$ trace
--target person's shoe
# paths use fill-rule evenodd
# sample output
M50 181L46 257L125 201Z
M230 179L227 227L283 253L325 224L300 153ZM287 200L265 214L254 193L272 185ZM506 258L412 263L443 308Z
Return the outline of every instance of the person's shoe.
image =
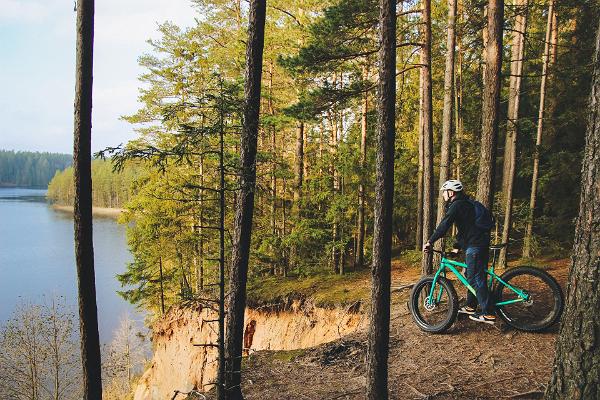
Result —
M469 315L469 318L475 321L490 324L494 324L496 321L496 316L488 314L478 313L477 313L473 315Z
M468 306L464 306L460 308L459 307L458 313L466 314L469 315L473 315L476 313L476 309L472 307Z

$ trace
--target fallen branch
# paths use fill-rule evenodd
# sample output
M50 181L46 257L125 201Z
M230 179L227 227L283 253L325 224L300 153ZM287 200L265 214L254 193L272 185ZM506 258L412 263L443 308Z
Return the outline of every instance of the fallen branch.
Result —
M355 390L357 391L347 392L330 398L331 400L336 399L343 398L341 397L348 396L362 393L362 390Z
M539 394L543 395L544 393L544 391L537 390L527 391L529 392L518 393L513 395L507 396L502 396L505 398L518 398L533 395L539 395Z
M409 384L407 383L405 383L413 392L422 398L427 398L428 396L419 391L415 388Z
M411 288L417 283L415 282L412 283L399 286L392 286L391 288L391 292L396 292Z

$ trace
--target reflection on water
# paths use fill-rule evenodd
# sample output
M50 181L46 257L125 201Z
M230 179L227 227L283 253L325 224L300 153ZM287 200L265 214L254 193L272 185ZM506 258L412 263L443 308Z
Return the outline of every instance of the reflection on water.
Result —
M9 188L0 188L0 279L2 289L0 293L0 322L7 319L18 302L22 299L28 301L41 301L44 296L63 295L71 305L77 306L77 280L74 256L73 221L71 213L53 210L45 201L45 190ZM134 319L141 319L141 315L129 304L119 297L116 291L122 289L114 275L124 272L127 263L131 261L131 255L127 249L124 227L109 218L94 218L94 250L97 296L101 339L104 343L109 340L121 317L127 313Z

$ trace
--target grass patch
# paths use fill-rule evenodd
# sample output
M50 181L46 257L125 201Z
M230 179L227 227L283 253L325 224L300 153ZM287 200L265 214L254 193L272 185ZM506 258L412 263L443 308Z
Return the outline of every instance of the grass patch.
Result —
M273 351L271 355L272 360L276 360L284 362L290 362L297 358L298 357L303 355L306 351L306 349L295 349L297 350L281 351Z
M365 285L365 279L369 279L369 270L365 269L355 272L351 272L341 275L323 272L305 277L255 277L248 283L248 306L255 307L271 305L276 306L284 305L293 299L312 299L317 306L324 307L331 307L341 305L347 305L367 299L369 295L369 285Z

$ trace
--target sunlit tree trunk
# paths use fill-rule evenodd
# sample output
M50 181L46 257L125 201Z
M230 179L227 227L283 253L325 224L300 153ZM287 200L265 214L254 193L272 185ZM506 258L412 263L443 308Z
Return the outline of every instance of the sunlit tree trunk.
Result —
M502 39L504 4L504 0L489 0L487 11L487 41L484 54L485 70L483 93L481 149L477 185L477 199L485 206L492 210L494 197L494 179L499 118L499 108L502 58Z
M597 308L600 300L600 196L600 118L600 26L596 38L596 48L593 63L593 75L581 179L581 192L579 216L576 225L572 258L573 262L569 278L566 306L556 344L556 351L551 379L544 397L549 400L576 399L597 399L600 392L600 346L598 346L598 332L600 332L600 315Z
M521 83L523 70L523 61L524 53L525 35L527 24L527 14L528 0L516 0L515 5L518 13L515 22L515 27L512 42L510 69L509 97L508 102L508 119L507 123L503 165L503 183L504 217L502 228L502 243L508 243L512 219L513 189L516 167L516 153ZM502 267L506 266L507 247L504 247L500 253L498 265Z
M361 130L360 153L361 177L360 179L359 190L358 221L356 247L356 255L355 268L361 268L364 264L364 249L365 227L365 182L366 150L367 128L368 100L368 92L365 91L362 102L361 119ZM363 66L363 80L368 80L368 66Z
M204 190L200 188L199 195L200 196L199 203L199 214L198 218L199 226L197 230L198 234L197 254L195 259L196 267L196 288L197 292L201 292L204 288L204 212ZM201 155L199 167L200 180L199 185L204 188L204 161Z
M548 75L548 68L550 57L550 49L553 47L550 42L552 35L552 25L554 10L554 1L551 1L548 9L547 24L543 57L542 74L540 86L540 95L537 126L536 143L534 154L534 159L532 180L529 209L525 237L524 236L523 258L530 258L532 254L532 243L534 214L536 205L539 170L540 152L542 139L545 101L546 87Z
M380 0L380 29L378 111L376 177L374 216L373 253L371 303L367 358L367 372L366 399L371 400L388 400L388 367L390 308L391 252L394 174L395 112L396 90L395 77L396 47L396 0Z
M434 226L434 198L435 194L434 190L433 151L433 126L432 93L431 56L431 0L422 0L423 9L422 13L423 19L423 42L422 55L424 75L423 84L423 155L424 159L423 178L423 242L426 242L432 233ZM422 274L430 274L432 270L431 253L423 253L422 262Z
M240 147L240 173L238 199L235 210L234 234L229 282L229 292L226 322L225 356L226 360L225 378L224 397L229 400L243 399L241 388L241 364L244 322L244 315L246 304L246 288L251 239L256 177L256 159L259 118L261 84L266 6L266 0L250 0L249 13L248 40L246 50L245 94L244 115Z
M452 126L454 90L455 48L456 37L455 32L456 18L457 0L448 0L447 49L444 82L444 94L441 149L440 156L439 188L450 176ZM444 202L442 197L438 196L436 225L440 223L444 214ZM436 245L441 248L443 242L439 241Z
M274 159L271 165L271 194L270 217L271 233L273 240L277 235L277 187L276 164L276 134L274 129L272 129L271 136L271 145L272 155ZM275 270L277 262L273 261L271 265L270 271L271 275L275 274ZM277 258L277 255L275 254L275 250L273 247L273 252Z
M305 126L303 121L299 121L297 126L296 133L295 161L295 172L294 195L294 203L297 210L302 196L302 188L304 177L304 126Z
M101 366L96 297L92 227L91 135L92 120L93 45L94 29L94 0L79 0L77 4L77 35L76 78L74 128L74 172L75 194L74 210L75 254L77 269L79 301L80 335L83 372L84 400L102 399Z
M332 159L331 166L332 188L333 198L337 197L340 185L339 174L335 165L337 152L339 123L337 112L334 109L331 113L332 128L331 131L331 147ZM338 217L339 216L335 215L332 227L332 241L334 245L332 249L331 257L332 271L337 274L339 270L340 252L337 246L337 242L340 236L339 231L339 225L337 221ZM338 82L336 73L334 80L334 87L337 87Z
M423 81L424 77L423 68L421 68L419 75L419 109L418 132L418 153L417 198L416 216L417 216L415 235L415 250L419 251L422 250L423 242L423 166L424 162L423 151L423 142L424 138L423 123ZM423 63L423 53L421 50L421 63Z
M295 169L295 176L293 198L293 207L292 212L296 225L300 222L301 215L300 214L300 204L302 196L302 189L304 178L305 163L304 150L304 133L305 125L303 121L298 121L296 132L295 159L294 167ZM290 255L289 260L292 265L297 262L297 249L295 245L292 245L290 249ZM295 230L294 226L291 230Z
M455 172L455 179L461 180L462 144L463 123L462 106L462 73L462 39L460 33L457 32L456 39L456 72L454 77L455 79L455 105L454 109L455 119L455 144L456 148L454 162ZM462 14L462 0L457 4L457 15L456 19L458 23Z

